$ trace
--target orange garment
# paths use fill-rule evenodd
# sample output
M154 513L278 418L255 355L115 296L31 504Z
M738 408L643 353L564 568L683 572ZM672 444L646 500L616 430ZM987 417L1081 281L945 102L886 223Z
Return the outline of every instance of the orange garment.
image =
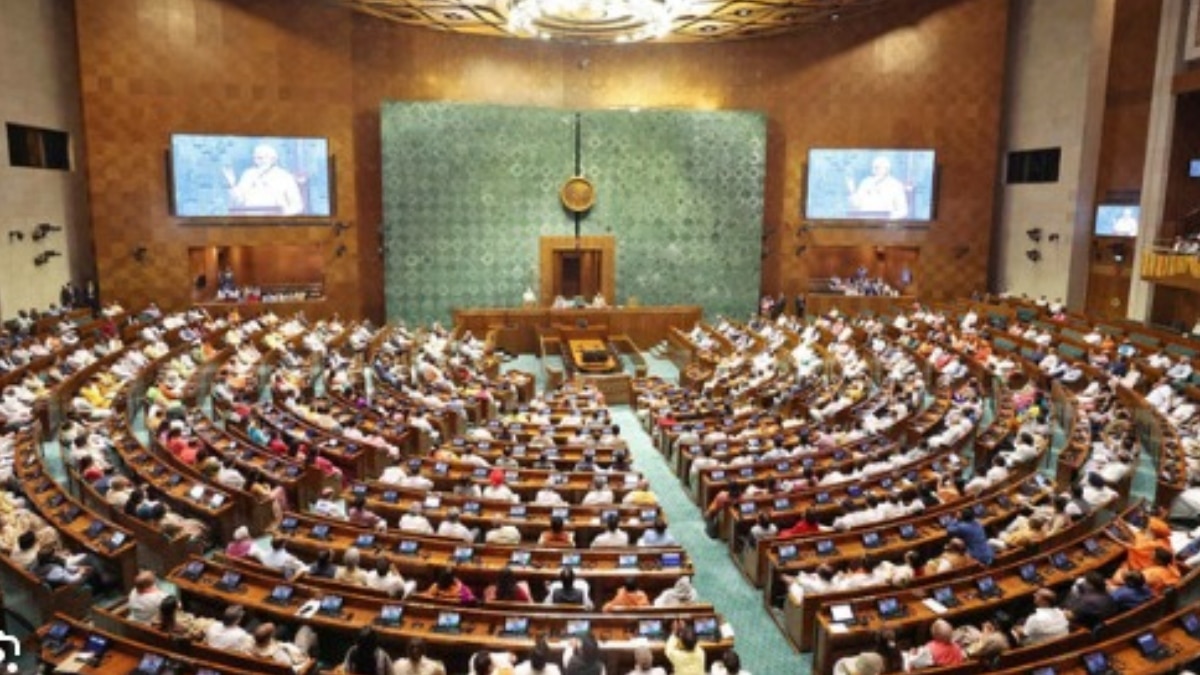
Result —
M611 601L602 606L603 611L607 612L630 608L648 607L650 602L645 592L638 590L632 592L621 586Z
M1159 566L1161 565L1153 565L1141 570L1148 588L1156 595L1161 595L1166 588L1176 585L1181 579L1181 575L1177 568L1173 565Z
M1126 561L1122 569L1143 570L1154 565L1154 551L1158 548L1165 548L1169 551L1173 550L1170 541L1170 527L1160 519L1151 517L1145 530L1132 530L1132 542L1125 544L1126 554Z

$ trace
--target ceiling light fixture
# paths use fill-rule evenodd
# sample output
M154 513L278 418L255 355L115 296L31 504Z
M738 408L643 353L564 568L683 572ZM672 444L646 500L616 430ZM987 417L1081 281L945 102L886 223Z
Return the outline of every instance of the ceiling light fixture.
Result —
M548 39L569 40L585 42L636 42L664 37L671 31L674 19L690 9L692 0L511 0L507 29L518 35Z

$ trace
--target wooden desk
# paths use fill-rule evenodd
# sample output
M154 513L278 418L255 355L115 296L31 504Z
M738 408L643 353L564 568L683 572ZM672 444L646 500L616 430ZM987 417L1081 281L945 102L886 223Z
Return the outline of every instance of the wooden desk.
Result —
M1043 558L1036 568L1043 579L1035 583L1028 583L1020 577L1017 564L1002 568L991 569L956 580L948 585L960 604L939 614L924 603L923 592L919 594L910 589L889 591L875 595L860 596L850 603L859 621L836 628L829 609L819 611L813 665L814 672L829 672L837 658L872 644L878 631L889 628L894 630L899 638L917 642L925 641L929 628L935 619L943 618L958 626L964 621L977 621L990 617L998 608L1027 603L1040 587L1062 588L1093 570L1111 570L1124 555L1124 549L1116 543L1096 538L1102 549L1094 556L1086 554L1081 540L1057 549L1067 555L1074 567L1068 570L1058 569ZM896 598L904 612L903 616L887 619L880 615L877 608L878 601L886 598ZM975 580L991 575L1002 595L988 598L982 597L976 589Z
M464 607L451 608L413 600L400 603L392 599L341 592L342 606L336 615L320 613L300 614L303 603L330 595L326 591L304 585L303 578L294 583L294 596L287 604L277 604L269 599L280 579L243 571L240 586L232 590L220 588L221 568L204 560L204 569L198 578L184 575L185 568L178 569L168 577L184 598L212 607L215 613L232 604L242 604L252 615L279 623L309 625L320 634L349 639L364 625L374 625L382 645L393 650L415 638L424 639L432 656L461 660L464 655L480 649L525 652L532 650L535 636L549 636L553 650L559 650L572 622L586 621L591 631L601 643L610 672L620 672L632 663L633 638L640 618L631 614L584 612L551 606L526 606L530 611L528 633L517 636L504 634L505 619L514 616L513 612ZM733 646L733 639L722 639L719 635L702 637L701 646L710 654L709 659ZM385 605L404 604L403 617L397 625L382 625L376 621ZM437 628L439 617L444 612L455 613L460 621L458 631L442 631ZM709 609L692 613L684 606L675 614L686 620L720 619ZM665 642L651 641L651 650L660 651Z
M587 338L567 340L567 346L570 354L573 367L580 372L590 374L600 374L613 372L619 368L619 364L612 354L607 343L603 339Z
M832 309L837 309L841 314L854 316L861 315L866 311L870 311L877 315L884 314L898 307L910 307L915 300L915 296L874 296L850 295L827 293L810 293L805 296L805 316L826 316Z
M18 445L14 465L15 473L25 487L24 491L30 505L63 536L71 542L74 552L90 550L109 566L122 581L122 587L131 587L137 571L136 539L131 531L116 525L84 505L48 475L38 448ZM99 523L103 527L93 536L88 536L95 523ZM119 546L110 546L115 534L123 540Z
M511 546L491 544L466 544L461 540L433 535L425 536L399 531L377 533L317 517L289 514L296 522L295 530L275 532L287 541L289 550L306 560L315 559L320 550L332 549L338 561L350 548L359 548L362 553L362 568L371 569L377 557L386 557L405 578L425 582L433 580L438 570L447 566L455 566L457 575L466 583L479 591L496 580L501 570L511 568L517 578L529 582L535 598L541 599L540 584L557 580L565 555L578 555L577 578L589 582L592 600L600 605L611 597L628 576L635 575L642 590L652 596L675 583L679 577L693 575L694 569L685 550L678 547L647 548L633 547L594 549L539 547L534 543ZM678 568L663 568L660 562L664 553L678 554L681 563ZM459 564L454 557L457 551L467 548L471 550L471 561ZM323 540L311 536L315 525L327 525L329 534ZM374 539L370 548L358 547L358 537L370 534ZM401 542L410 542L418 548L412 553L401 553ZM624 556L633 556L636 560L632 566L621 565ZM528 556L527 564L514 564L514 558Z
M1197 615L1197 607L1184 607L1156 621L1146 623L1125 634L1097 643L1090 640L1076 648L1059 650L1057 655L1021 667L998 671L998 675L1025 675L1041 667L1049 667L1059 675L1086 675L1087 671L1082 662L1086 654L1101 653L1106 656L1111 667L1117 672L1144 675L1153 675L1179 672L1186 667L1195 668L1200 656L1200 634L1187 632L1182 624L1184 617ZM1171 650L1170 656L1160 660L1148 660L1135 645L1136 638L1145 633L1152 633L1159 643Z
M84 645L88 637L94 635L107 639L108 646L102 659L95 665L83 665L76 671L87 675L106 675L132 673L136 671L144 655L153 654L163 656L179 666L172 671L178 675L194 675L206 669L226 675L263 675L261 670L247 670L201 660L190 654L184 654L164 648L162 643L149 644L115 634L83 623L64 614L56 614L53 622L61 622L69 628L61 650L52 649L47 637L54 623L48 623L38 629L37 634L40 643L39 662L55 667L67 664ZM72 663L72 667L80 664Z
M295 670L289 665L243 653L213 648L202 641L182 642L179 637L165 633L152 625L130 620L128 602L123 602L109 608L98 604L92 608L95 624L108 631L142 643L157 645L170 644L186 650L188 655L219 666L224 673L228 668L240 672L250 672L259 675L304 675L314 671L317 664L315 659L309 659L306 664L299 664Z
M538 353L538 334L557 325L606 325L610 333L628 335L640 349L646 349L667 338L670 328L675 327L688 330L702 319L702 310L699 306L622 307L597 309L499 308L453 309L454 326L457 331L469 330L476 335L485 335L490 330L496 330L496 346L511 353Z

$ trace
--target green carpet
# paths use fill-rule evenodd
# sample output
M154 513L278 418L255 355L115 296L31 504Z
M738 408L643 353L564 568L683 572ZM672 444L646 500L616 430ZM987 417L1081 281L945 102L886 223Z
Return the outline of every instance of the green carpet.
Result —
M734 629L735 647L746 670L757 675L791 674L804 675L811 673L811 657L795 653L764 608L761 591L749 584L731 560L725 543L713 540L706 535L701 512L688 496L668 464L639 425L631 408L627 406L613 406L613 415L633 454L635 468L648 478L667 516L671 532L687 550L696 570L694 583L702 598L711 603Z
M790 646L764 607L761 592L748 583L729 557L726 544L707 538L700 511L685 492L669 465L639 424L631 406L612 406L613 416L630 448L635 468L647 477L667 516L671 531L688 552L696 571L694 583L702 598L713 605L734 630L735 646L745 670L756 675L809 675L812 671L811 656L797 654ZM503 369L517 369L536 374L539 392L545 383L538 359L531 355L522 355L503 365ZM673 382L678 381L678 371L670 361L645 354L649 373Z

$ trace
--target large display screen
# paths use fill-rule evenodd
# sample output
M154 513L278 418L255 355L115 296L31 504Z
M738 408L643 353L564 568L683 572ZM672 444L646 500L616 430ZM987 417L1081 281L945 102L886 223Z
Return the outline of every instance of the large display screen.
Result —
M1108 236L1137 237L1139 225L1140 210L1137 205L1121 204L1099 204L1097 210L1094 233L1098 236Z
M171 139L171 171L174 214L179 217L214 218L302 218L330 217L332 213L330 163L327 138L174 134Z
M810 149L808 159L805 216L810 219L830 220L930 221L933 216L935 154L933 150L861 149Z

